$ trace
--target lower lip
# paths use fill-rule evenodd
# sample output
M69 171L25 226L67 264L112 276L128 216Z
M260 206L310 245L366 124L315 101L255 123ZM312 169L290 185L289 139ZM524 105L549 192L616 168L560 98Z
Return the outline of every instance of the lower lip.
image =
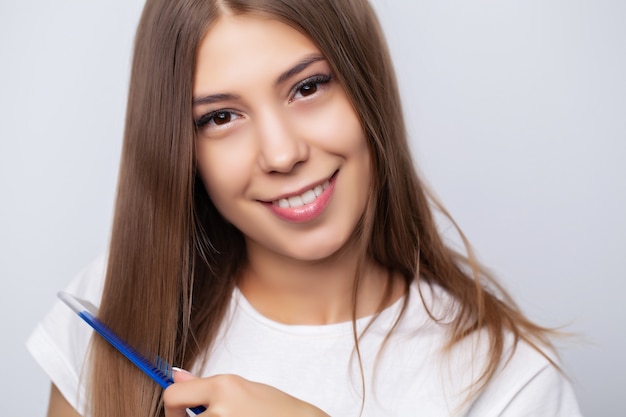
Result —
M309 222L319 217L327 206L331 199L334 192L334 188L336 179L336 175L330 179L328 188L325 190L312 202L296 208L287 207L285 208L269 203L267 205L273 213L282 219L294 223L302 223Z

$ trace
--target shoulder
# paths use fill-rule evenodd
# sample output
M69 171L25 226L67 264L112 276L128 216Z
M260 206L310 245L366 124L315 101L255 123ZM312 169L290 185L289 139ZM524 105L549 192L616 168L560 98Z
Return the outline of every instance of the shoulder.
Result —
M92 261L78 273L74 279L65 290L79 297L87 300L96 306L99 306L105 279L108 259L107 254L102 254Z
M558 359L554 353L546 348L543 349L544 354L536 348L521 340L515 344L509 340L508 357L505 356L498 370L472 405L468 417L481 417L495 415L504 417L539 416L570 417L581 416L573 388L563 370L559 368Z
M550 347L539 344L535 346L521 339L517 339L508 331L504 331L504 353L495 373L479 394L472 396L471 387L475 386L487 364L491 350L491 341L486 331L476 331L457 343L449 350L444 349L448 339L450 324L454 318L456 310L455 300L441 287L424 283L417 283L412 286L407 310L408 316L404 319L403 328L408 329L418 323L420 327L418 338L429 338L431 346L435 346L431 352L430 361L434 373L451 404L457 403L467 417L485 417L492 416L507 417L536 416L573 417L580 416L576 398L570 382L559 366L558 356Z
M56 299L47 315L39 322L27 341L27 348L34 359L46 373L54 384L75 409L83 410L84 389L81 382L84 362L92 333L91 328L60 300ZM106 269L107 255L101 255L81 270L64 290L99 307Z

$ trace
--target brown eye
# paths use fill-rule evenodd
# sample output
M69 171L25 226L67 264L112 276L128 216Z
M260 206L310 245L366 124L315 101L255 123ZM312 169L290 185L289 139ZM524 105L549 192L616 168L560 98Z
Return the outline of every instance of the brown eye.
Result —
M226 124L230 122L232 118L230 112L219 112L213 115L213 122L217 125L221 125Z
M194 122L197 128L201 129L220 128L227 128L230 124L235 122L242 117L242 115L232 110L226 109L223 109L208 113L202 116Z
M300 87L299 92L301 96L305 97L313 94L317 92L318 88L317 84L313 83L309 83L311 84L306 84Z
M295 85L292 90L293 92L290 100L295 100L309 97L310 96L314 96L322 92L326 88L327 84L331 81L332 77L331 75L315 75L304 80Z

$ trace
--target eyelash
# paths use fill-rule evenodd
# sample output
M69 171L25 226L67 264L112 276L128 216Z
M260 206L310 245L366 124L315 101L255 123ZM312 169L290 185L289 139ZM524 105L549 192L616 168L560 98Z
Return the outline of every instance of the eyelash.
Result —
M229 114L233 114L239 117L238 113L232 110L228 109L220 109L203 115L194 121L196 128L201 129L205 127L215 120L218 115Z
M298 93L302 94L302 88L313 86L319 87L328 84L333 78L331 74L318 74L320 75L315 75L299 82L292 88L290 96L289 103L293 102L297 98L295 97ZM203 115L193 122L197 129L201 129L214 122L217 116L227 114L238 116L236 118L241 117L236 111L229 109L220 109ZM311 95L317 94L317 90L315 90ZM309 96L303 95L302 98L305 99Z
M291 96L293 97L288 101L292 102L294 100L294 96L298 93L298 91L305 87L313 85L319 86L320 85L325 85L329 83L332 79L332 74L320 75L315 75L304 80L298 83L293 87ZM316 91L312 94L314 94L318 91ZM307 97L306 95L302 97Z

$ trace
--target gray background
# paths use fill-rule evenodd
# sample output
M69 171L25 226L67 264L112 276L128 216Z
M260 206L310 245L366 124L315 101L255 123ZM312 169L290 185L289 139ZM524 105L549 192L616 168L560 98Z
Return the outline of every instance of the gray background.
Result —
M549 325L564 325L579 337L561 342L564 366L573 378L585 416L624 417L626 408L626 360L625 262L626 246L626 55L626 2L615 0L527 0L473 1L375 0L397 68L417 165L474 245L481 259L496 273L531 317ZM34 325L47 312L56 294L80 268L105 249L108 238L121 142L132 39L143 1L137 0L29 0L0 2L0 295L1 350L6 362L0 389L2 415L44 415L50 382L24 350L24 343Z

